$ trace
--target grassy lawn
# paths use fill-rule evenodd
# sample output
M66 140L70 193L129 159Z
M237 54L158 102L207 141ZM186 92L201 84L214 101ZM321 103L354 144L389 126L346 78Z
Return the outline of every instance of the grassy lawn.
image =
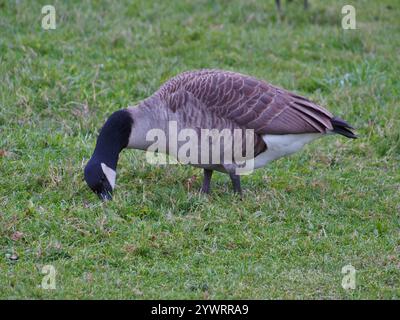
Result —
M341 29L341 9L348 1L310 1L310 10L305 12L300 0L283 6L285 17L279 21L273 1L188 1L16 1L0 0L0 298L122 298L126 299L179 298L197 299L246 298L267 299L336 298L341 299L400 298L400 23L400 4L397 0L374 1L351 1L356 8L357 30ZM137 151L124 151L121 156L114 201L102 204L83 181L83 167L91 155L99 128L113 111L132 105L153 93L165 80L182 71L199 68L221 68L249 74L310 97L358 128L359 139L355 141L334 135L317 141L295 156L277 161L242 180L244 195L242 202L233 194L228 175L214 174L211 197L199 195L203 171L181 165L153 166L146 163L144 153ZM46 31L41 28L41 6L50 3L56 7L57 29ZM46 290L40 287L44 265L53 265L56 271L56 290ZM350 264L356 269L356 289L342 289L342 267Z

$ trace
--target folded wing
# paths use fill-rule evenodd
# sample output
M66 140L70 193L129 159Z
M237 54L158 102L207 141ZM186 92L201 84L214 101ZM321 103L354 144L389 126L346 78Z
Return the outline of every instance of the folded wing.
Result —
M158 90L156 94L165 98L182 89L191 94L202 103L213 116L223 118L234 122L244 128L254 129L257 134L287 134L325 132L333 129L331 122L333 116L329 111L305 98L252 77L232 72L217 70L201 70L199 71L185 72L171 79Z

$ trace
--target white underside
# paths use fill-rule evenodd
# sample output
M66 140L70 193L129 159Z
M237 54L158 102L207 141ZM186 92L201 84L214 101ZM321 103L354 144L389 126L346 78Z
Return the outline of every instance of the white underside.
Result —
M254 169L262 167L272 161L280 158L294 153L298 151L304 147L304 145L324 135L320 133L307 133L305 134L297 134L275 135L264 135L263 139L267 146L267 150L257 156L254 160Z

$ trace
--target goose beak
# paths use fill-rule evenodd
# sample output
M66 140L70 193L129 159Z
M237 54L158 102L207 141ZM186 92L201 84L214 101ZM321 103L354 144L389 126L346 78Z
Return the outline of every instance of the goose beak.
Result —
M98 193L98 195L99 199L105 202L105 201L109 201L112 200L112 196L111 192L106 191L102 191L104 192Z

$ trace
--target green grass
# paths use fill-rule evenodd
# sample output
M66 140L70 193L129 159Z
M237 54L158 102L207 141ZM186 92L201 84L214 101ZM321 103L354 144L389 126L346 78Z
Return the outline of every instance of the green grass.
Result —
M51 1L57 9L57 30L41 30L41 7L49 1L0 1L0 298L197 298L279 298L398 299L400 295L400 80L400 4L396 1L351 1L357 11L357 30L341 30L341 8L347 1L310 1L310 11L304 13L301 0L284 6L285 18L279 22L273 1L133 1ZM98 129L113 111L134 104L153 93L165 80L182 71L199 68L219 68L247 73L308 96L356 126L361 139L354 141L336 135L317 141L295 156L278 161L242 180L245 193L242 202L233 193L227 175L215 174L211 197L199 195L202 173L199 169L176 165L157 167L146 164L144 154L138 151L124 151L121 157L114 201L102 205L83 181L83 168L93 150ZM55 291L40 289L42 266L52 264L57 270ZM356 268L356 290L346 290L341 287L341 269L348 263ZM9 259L14 253L19 260Z

